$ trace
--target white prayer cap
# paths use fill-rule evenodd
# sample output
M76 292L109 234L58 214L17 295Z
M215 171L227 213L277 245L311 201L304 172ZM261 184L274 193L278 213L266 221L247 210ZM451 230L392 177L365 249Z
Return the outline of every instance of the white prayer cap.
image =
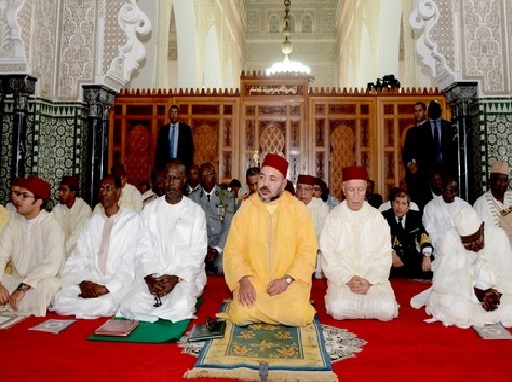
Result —
M470 236L478 231L482 223L481 219L478 217L477 213L473 208L469 207L465 207L455 215L454 221L456 230L460 236Z
M509 166L507 162L497 161L492 164L490 172L491 174L493 173L509 175Z

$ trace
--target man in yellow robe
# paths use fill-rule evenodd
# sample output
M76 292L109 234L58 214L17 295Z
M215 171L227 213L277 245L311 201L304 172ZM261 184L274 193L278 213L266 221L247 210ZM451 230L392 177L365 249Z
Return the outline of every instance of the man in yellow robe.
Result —
M237 325L246 325L257 322L295 326L305 326L313 321L315 311L310 302L310 292L316 257L317 244L311 215L304 204L284 190L287 182L286 177L288 162L278 155L268 154L263 162L258 182L258 191L246 200L233 218L224 252L223 266L227 283L233 294L233 300L227 311L219 316L227 318Z

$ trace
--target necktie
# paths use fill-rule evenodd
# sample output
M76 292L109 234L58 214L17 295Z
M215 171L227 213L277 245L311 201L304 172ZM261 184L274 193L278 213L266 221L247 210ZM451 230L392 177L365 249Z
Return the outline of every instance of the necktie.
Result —
M209 203L211 199L211 195L209 194L205 195L207 196L207 200Z
M397 218L398 226L399 231L403 232L404 231L403 222L403 217L399 217Z
M436 149L436 162L438 165L441 164L442 160L442 155L440 141L439 136L439 132L438 127L439 121L435 120L437 121L434 121L434 141Z
M170 158L175 158L176 156L174 155L175 137L175 132L176 128L175 124L172 124L171 127L170 146Z

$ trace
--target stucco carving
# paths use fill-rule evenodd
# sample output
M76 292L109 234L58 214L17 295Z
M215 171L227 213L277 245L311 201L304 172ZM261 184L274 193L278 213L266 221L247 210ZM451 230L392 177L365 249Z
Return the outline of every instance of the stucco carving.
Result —
M480 1L464 0L463 27L463 31L465 39L463 46L464 52L464 75L473 78L483 78L484 80L482 84L484 93L500 93L505 91L505 60L503 55L505 42L503 35L502 24L504 27L504 20L500 4L497 0Z
M416 8L412 11L409 21L412 28L422 31L416 42L416 50L421 58L421 63L430 69L434 78L435 82L442 86L446 86L455 80L455 75L453 71L449 66L446 56L447 52L443 51L441 35L436 31L439 26L441 17L440 10L436 1L432 0L420 0ZM443 28L444 33L453 37L453 33ZM454 39L447 39L444 35L446 43L452 44Z
M64 12L62 16L61 44L60 55L58 93L59 98L64 99L77 98L80 83L94 81L95 55L95 38L96 26L94 22L96 16L98 4L96 0L65 0Z
M6 71L5 66L7 66L11 68L16 67L22 68L22 70L26 70L27 66L27 60L19 26L16 19L16 14L18 10L23 4L25 0L0 0L0 71Z
M131 75L139 66L139 62L145 58L146 52L144 45L138 40L138 35L147 35L151 30L151 24L149 19L140 9L137 4L136 0L131 0L131 4L127 4L121 7L118 16L118 20L119 24L125 33L127 39L125 44L119 48L118 56L111 62L110 67L105 76L105 82L117 82L118 86L113 88L118 90L123 86L131 79Z

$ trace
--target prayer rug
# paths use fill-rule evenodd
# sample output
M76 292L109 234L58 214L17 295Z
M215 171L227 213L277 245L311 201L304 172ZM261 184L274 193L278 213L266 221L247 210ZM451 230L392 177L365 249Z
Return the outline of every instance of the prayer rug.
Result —
M220 339L207 340L193 369L186 372L184 376L188 378L206 377L211 378L227 378L260 381L259 370L260 362L268 362L268 381L291 381L304 380L310 382L334 382L339 380L332 370L331 365L326 349L321 324L316 316L314 322L303 328L280 325L254 324L243 327L235 325L228 321L225 337Z
M326 351L332 364L346 359L355 358L357 353L362 352L364 346L367 342L348 330L329 325L322 324L322 331L325 342ZM183 348L182 353L191 355L197 358L205 345L205 341L197 342L188 342L188 336L190 332L187 332L179 341L179 347Z

